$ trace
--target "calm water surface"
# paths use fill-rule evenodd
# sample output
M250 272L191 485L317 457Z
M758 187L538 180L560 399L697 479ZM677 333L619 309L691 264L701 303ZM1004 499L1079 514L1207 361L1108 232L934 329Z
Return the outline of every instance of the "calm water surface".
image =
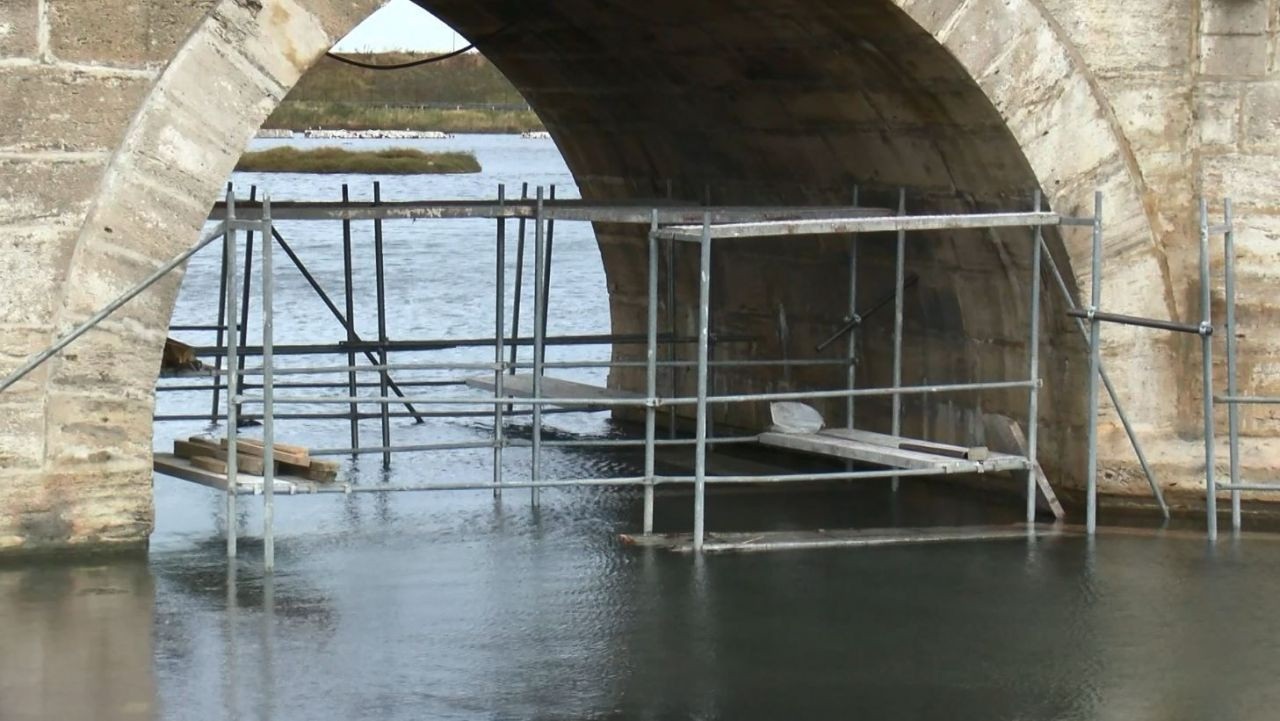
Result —
M500 501L483 492L281 499L277 506L277 572L272 580L259 573L258 499L241 503L242 561L230 566L223 559L221 497L208 489L161 477L156 480L157 527L148 559L0 566L0 719L828 719L1274 719L1280 711L1280 624L1269 603L1280 595L1280 542L1226 540L1213 549L1194 537L1069 539L694 557L622 548L615 534L637 529L641 504L630 492L602 489L547 491L540 509L529 506L527 491L510 491ZM492 332L492 222L387 224L391 337L482 336ZM712 530L1002 521L1019 513L963 491L906 483L896 499L881 485L780 495L743 491L710 495L708 524ZM496 182L558 183L561 197L574 195L571 179L550 142L500 137L462 137L425 146L475 149L486 170L482 175L383 179L386 199L490 196ZM551 333L607 332L606 282L588 227L557 227ZM343 472L362 483L488 480L488 450L400 457L385 476L375 455L348 462ZM333 341L341 331L279 254L278 342ZM336 227L294 223L280 228L327 290L340 294L342 258ZM192 260L174 323L208 323L215 313L218 257L211 253ZM633 456L547 449L548 475L559 477L635 473ZM396 443L484 439L490 428L482 419L434 420L420 426L400 418L392 431ZM236 175L237 185L269 184L275 198L337 198L340 180L326 177ZM359 331L375 335L370 231L355 227ZM348 428L340 422L282 422L277 435L316 447L347 445ZM552 416L552 433L592 437L618 432L600 417ZM674 493L658 498L659 529L689 528L689 496ZM209 407L205 394L166 393L158 413L200 413ZM156 447L210 427L198 421L157 426ZM527 453L513 449L505 462L510 478L527 474ZM554 350L551 357L606 358L607 348ZM434 356L487 361L480 349ZM368 197L368 178L352 179L352 196ZM369 422L362 442L377 442L377 423ZM602 384L603 375L584 371L577 378Z

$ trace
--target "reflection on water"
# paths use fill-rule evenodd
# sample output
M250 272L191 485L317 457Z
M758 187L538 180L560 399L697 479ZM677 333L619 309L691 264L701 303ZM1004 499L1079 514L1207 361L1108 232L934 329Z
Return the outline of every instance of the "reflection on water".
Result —
M621 547L615 534L637 529L641 502L631 491L601 488L547 491L540 508L530 508L527 491L508 491L500 501L483 492L277 499L277 573L270 579L260 573L259 498L241 503L242 561L223 560L221 498L209 490L166 478L156 480L157 527L149 559L0 566L0 719L300 719L772 719L805 718L950 719L1272 719L1280 702L1273 666L1280 648L1280 622L1269 601L1280 596L1280 542L1226 540L1213 549L1196 537L1103 537L1093 544L1078 538L695 557ZM1022 511L961 490L906 481L897 497L882 483L781 493L719 488L708 495L708 526L712 531L1015 521ZM486 311L433 302L444 296L467 300L472 277L443 241L464 242L467 228L439 231L409 226L397 230L397 333L486 334ZM597 332L607 327L601 270L587 230L579 236L557 229L557 252L572 272L556 270L552 304L571 307L559 332ZM499 137L450 141L475 144L488 171L515 180L522 172L569 186L553 147ZM488 451L398 458L389 480L488 479ZM636 456L548 449L546 467L556 477L635 473ZM217 258L194 261L177 314L180 322L207 322ZM333 235L288 228L330 289L342 281ZM289 333L335 339L334 325L298 288L287 302ZM399 442L485 437L484 423L441 421L421 426L397 422ZM659 530L687 530L692 506L688 493L663 490L655 508ZM494 178L421 179L420 195L486 195ZM347 442L342 424L301 422L281 428L280 437L337 445ZM556 433L610 433L605 421L554 418ZM363 482L381 481L379 458L366 456L345 469ZM207 408L206 397L176 393L161 400L171 408ZM160 428L156 444L205 429L197 423ZM527 452L512 451L506 460L511 478L527 472ZM293 189L302 198L333 192L333 180L308 180L330 186ZM387 181L388 197L413 197Z
M143 559L76 565L46 563L15 567L0 567L0 719L148 719L154 717L156 696L153 662L154 582Z
M1280 544L1273 541L1224 542L1217 550L1189 537L1064 539L694 557L622 548L609 535L637 510L635 503L593 492L580 497L550 496L541 512L485 498L454 514L408 515L391 522L364 522L364 530L286 541L275 579L262 578L251 546L243 562L227 567L212 546L135 562L0 569L0 719L298 719L649 718L1270 719L1279 700L1273 669L1280 629L1267 601L1280 591ZM834 502L884 502L888 493L822 494L787 501L794 519ZM669 514L688 497L664 497L658 512ZM757 495L739 505L778 505L777 499Z

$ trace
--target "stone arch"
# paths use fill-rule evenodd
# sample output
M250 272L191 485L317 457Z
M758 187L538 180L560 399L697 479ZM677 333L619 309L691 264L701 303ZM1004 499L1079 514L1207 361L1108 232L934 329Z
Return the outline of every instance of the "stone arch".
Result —
M145 96L103 174L71 253L55 310L55 331L65 332L194 242L226 177L254 132L308 67L385 0L219 0L171 58ZM43 385L44 450L41 476L27 505L45 509L61 521L43 538L18 527L18 541L52 546L82 543L134 543L145 539L151 528L151 419L160 354L182 275L174 273L141 295L39 370L27 383Z
M839 0L720 0L698 3L658 0L641 6L577 1L548 5L493 0L416 0L469 37L515 82L547 123L586 195L600 198L654 195L670 179L678 194L697 199L708 186L715 202L829 201L857 182L884 203L897 184L915 187L917 207L963 210L1012 203L1037 184L1061 213L1088 212L1094 187L1108 193L1108 258L1120 269L1108 279L1108 289L1137 287L1146 293L1109 293L1110 306L1122 312L1168 312L1171 292L1130 152L1083 65L1044 11L1031 0L901 0L855 3ZM374 0L220 0L174 56L145 98L104 174L70 258L57 317L65 330L192 242L242 147L307 66L381 2ZM43 382L46 487L66 473L101 476L103 493L149 499L152 392L160 349L180 278L172 277L132 304L47 367ZM1016 314L983 314L982 304L1014 304L1017 293L1015 240L994 233L982 247L990 293L976 293L957 238L925 261L940 278L918 302L939 317L914 327L926 375L932 350L962 348L964 373L999 375L1018 353L980 346L1012 347ZM627 234L602 226L597 229L610 278L615 328L626 331L635 312L635 244ZM804 300L804 282L774 289L799 307L801 335L817 335L837 315L818 308L831 294ZM1172 362L1160 348L1109 352L1113 362L1156 384ZM720 295L722 322L750 327L774 313L732 293ZM1045 373L1068 387L1079 373L1059 332L1061 350ZM1067 467L1074 413L1064 411L1053 465ZM1169 409L1139 404L1133 413L1143 424L1165 424ZM822 255L799 260L794 269L821 277L830 258ZM1088 250L1078 237L1061 238L1063 260L1080 259ZM748 253L740 272L777 259ZM883 354L871 353L866 374L883 374ZM70 537L107 533L117 517ZM149 515L140 509L127 528L149 527ZM92 517L88 504L70 516Z

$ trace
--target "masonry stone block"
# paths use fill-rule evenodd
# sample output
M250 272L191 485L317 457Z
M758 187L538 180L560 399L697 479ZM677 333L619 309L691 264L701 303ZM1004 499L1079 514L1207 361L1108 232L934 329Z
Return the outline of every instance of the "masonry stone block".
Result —
M97 2L83 2L79 0L46 0L49 7L50 36L51 50L57 58L78 62L128 67L157 67L166 62L214 4L216 0L190 0L183 2L168 0L104 0Z
M51 323L53 319L53 303L60 285L78 230L75 226L42 223L34 226L0 227L0 286L8 290L0 296L0 324L24 324Z
M1260 77L1266 73L1270 64L1268 51L1269 47L1269 38L1264 35L1207 35L1202 38L1200 65L1201 72L1209 76L1234 77Z
M1241 116L1243 120L1243 136L1244 150L1252 154L1273 155L1280 154L1280 81L1270 81L1249 85L1245 91Z
M0 7L0 58L13 57L35 57L38 51L37 34L38 0L6 0Z
M1122 75L1138 71L1166 70L1175 71L1184 66L1191 52L1195 16L1185 4L1163 0L1129 0L1125 2L1081 2L1077 0L1045 0L1044 6L1091 69L1103 76Z
M9 69L5 83L13 98L22 98L21 102L6 102L0 106L0 147L25 151L61 150L110 152L119 144L129 120L136 111L151 83L147 77L102 75L52 66Z
M29 390L21 389L7 392L4 397L0 397L0 467L7 469L39 469L43 463L44 453L44 436L43 415L38 395Z
M1280 211L1280 199L1275 190L1275 179L1280 177L1280 155L1241 152L1210 155L1203 159L1201 175L1204 195L1209 198L1231 197L1241 221L1251 216L1260 213L1272 215Z
M63 159L59 156L51 156L47 159L24 159L6 158L0 154L0 176L7 181L0 189L0 224L16 224L42 222L83 213L90 203L93 192L106 164L106 157Z
M932 35L937 35L948 23L957 11L963 7L964 3L959 0L892 0L894 4L906 12L920 28Z
M1197 130L1201 144L1212 152L1233 151L1241 139L1243 120L1243 98L1250 89L1245 84L1231 81L1218 83L1204 82L1196 101L1195 117L1198 122Z
M21 323L17 324L0 324L0 374L6 375L24 364L28 358L48 345L52 334L52 326L35 323ZM39 404L39 395L43 390L48 371L47 367L41 366L5 391L5 396L24 396L33 404Z
M996 62L1022 36L1036 33L1041 28L1034 22L1039 18L1032 13L1018 13L1014 3L969 3L964 5L938 34L958 60L967 67L984 72Z
M95 466L149 457L152 402L148 400L135 400L122 397L106 397L103 391L91 387L81 390L65 390L50 394L45 412L47 421L47 460L65 468L76 467L82 471L94 472Z
M1148 153L1159 153L1175 148L1181 151L1192 125L1192 109L1183 98L1186 86L1186 79L1158 74L1112 79L1107 82L1107 96L1141 164Z
M1218 35L1262 35L1268 32L1269 20L1274 8L1273 3L1252 1L1240 2L1219 1L1201 3L1201 31L1207 34Z

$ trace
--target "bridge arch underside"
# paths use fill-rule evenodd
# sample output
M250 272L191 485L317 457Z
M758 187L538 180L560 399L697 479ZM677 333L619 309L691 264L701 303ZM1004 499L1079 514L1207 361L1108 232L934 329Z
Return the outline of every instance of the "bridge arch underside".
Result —
M938 41L892 3L799 0L617 3L570 2L538 5L467 0L417 0L475 42L527 97L554 136L585 197L600 199L664 197L724 204L848 203L856 184L862 205L896 208L898 187L906 187L908 212L967 212L1028 207L1039 182L1018 143L979 85ZM1009 230L910 234L906 269L920 280L905 296L904 384L1026 378L1031 231ZM713 333L752 337L752 342L720 345L720 357L815 358L814 346L840 325L847 306L849 238L729 241L717 247L713 261ZM1078 484L1083 475L1083 345L1067 326L1056 288L1044 286L1041 458L1056 483ZM1002 413L1025 425L1026 393L1019 391L909 398L905 403L904 433L964 443L983 442L983 414ZM618 226L598 226L616 333L644 332L645 290L644 233ZM843 369L822 368L717 372L714 392L843 386ZM858 304L863 308L893 288L895 239L891 233L859 238ZM858 385L891 385L892 308L872 316L862 332ZM687 245L677 257L677 334L694 335L697 319L697 250ZM767 423L764 406L723 406L716 421L754 429ZM888 431L887 399L859 401L858 427ZM643 387L641 372L614 372L613 385ZM1049 233L1050 246L1073 284L1058 235ZM822 408L829 423L843 423L843 401ZM691 370L679 376L681 389L693 389ZM619 359L641 351L620 347Z

